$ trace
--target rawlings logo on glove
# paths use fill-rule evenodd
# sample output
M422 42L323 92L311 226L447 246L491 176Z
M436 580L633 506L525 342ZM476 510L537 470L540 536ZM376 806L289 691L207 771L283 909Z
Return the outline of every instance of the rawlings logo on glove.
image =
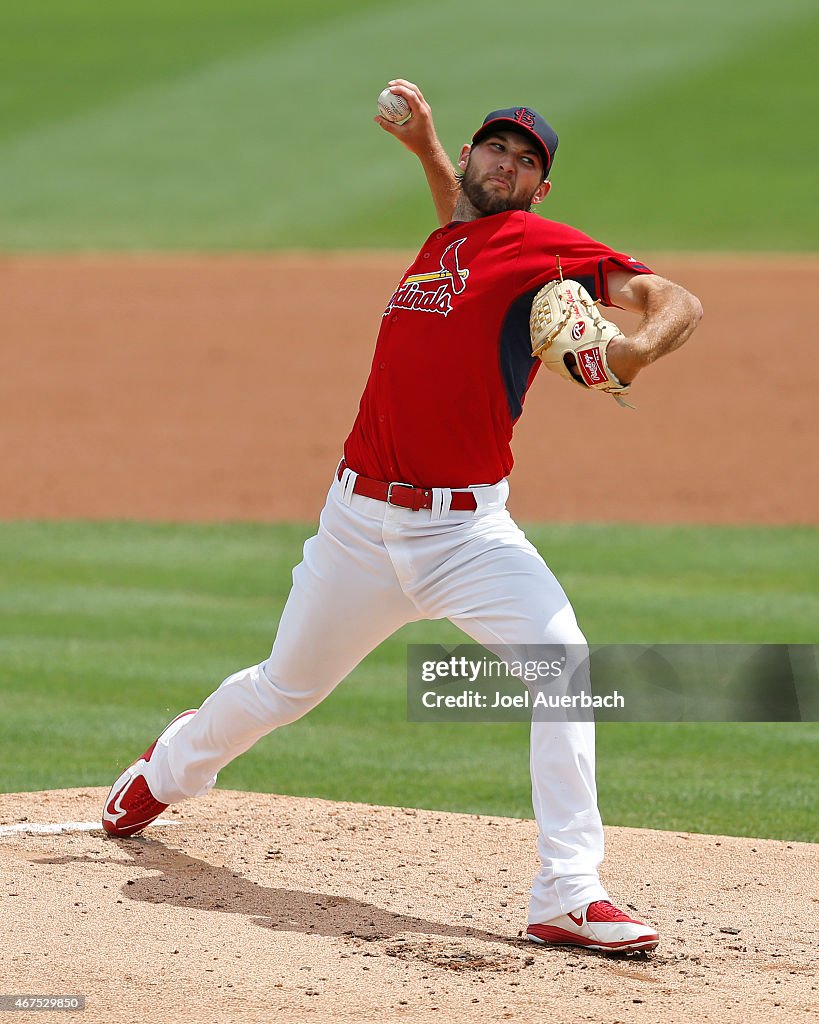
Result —
M626 405L621 396L629 391L629 385L623 385L608 366L606 355L608 344L622 333L616 325L603 318L588 292L577 281L560 279L548 283L534 297L530 319L530 331L533 355L539 358L548 369L584 387L609 393L622 405Z

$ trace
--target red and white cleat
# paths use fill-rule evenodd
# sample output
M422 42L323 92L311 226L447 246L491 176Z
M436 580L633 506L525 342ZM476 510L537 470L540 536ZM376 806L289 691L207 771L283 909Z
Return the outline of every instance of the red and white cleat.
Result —
M542 924L530 924L527 929L527 938L531 941L542 944L567 944L581 946L593 950L612 953L646 951L654 949L659 944L659 935L649 926L631 917L607 901L596 901L584 909L558 917Z
M196 713L195 708L182 713L173 720L141 757L128 767L115 782L105 802L102 819L103 828L111 836L123 838L129 837L140 831L156 819L169 805L159 802L151 793L144 776L144 767L150 760L156 746L161 740L170 736L180 728L186 718Z

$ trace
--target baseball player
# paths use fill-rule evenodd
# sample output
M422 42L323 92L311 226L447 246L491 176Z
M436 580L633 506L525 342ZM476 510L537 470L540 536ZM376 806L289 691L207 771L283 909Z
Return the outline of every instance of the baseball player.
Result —
M229 676L198 710L186 711L116 780L104 805L103 826L111 836L128 837L146 827L171 803L206 794L220 769L266 734L310 712L378 644L410 620L447 618L479 644L522 648L533 643L564 646L570 672L584 662L585 640L561 585L506 511L513 428L542 359L533 354L532 323L540 290L564 279L605 305L617 305L643 314L639 328L628 339L616 330L593 349L568 348L559 366L585 387L623 392L643 367L685 342L702 314L698 301L682 288L653 274L645 265L565 225L546 220L529 211L548 195L558 139L550 125L530 107L492 111L458 155L458 178L435 134L430 108L416 85L400 79L390 85L409 102L413 117L403 126L377 121L421 159L441 223L428 237L386 304L360 408L329 490L317 534L306 542L269 658ZM574 944L611 953L653 949L660 940L655 930L613 906L597 874L603 855L603 830L597 806L593 722L537 722L531 728L531 774L541 867L532 885L527 935L534 942Z

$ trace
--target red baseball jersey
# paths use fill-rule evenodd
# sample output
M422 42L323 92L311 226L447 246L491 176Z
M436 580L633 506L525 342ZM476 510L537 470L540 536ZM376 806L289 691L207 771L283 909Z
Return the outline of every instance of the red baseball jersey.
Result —
M453 222L431 234L389 301L382 318L371 370L360 404L358 415L343 450L348 466L365 476L429 487L459 487L496 482L509 474L514 462L510 446L514 425L521 414L525 396L541 364L531 353L529 318L533 297L545 283L558 277L557 256L564 276L579 281L593 297L610 306L606 276L615 269L651 274L645 265L598 242L571 227L522 211L509 211L466 222Z

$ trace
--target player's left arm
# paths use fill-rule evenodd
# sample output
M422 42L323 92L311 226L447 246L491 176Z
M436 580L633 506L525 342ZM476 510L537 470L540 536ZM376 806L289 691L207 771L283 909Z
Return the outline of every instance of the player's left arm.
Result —
M622 383L630 383L642 369L685 343L701 320L703 311L700 301L680 285L653 274L637 274L616 270L607 275L609 303L642 315L642 319L636 331L628 336L620 336L609 343L606 355L610 368Z

